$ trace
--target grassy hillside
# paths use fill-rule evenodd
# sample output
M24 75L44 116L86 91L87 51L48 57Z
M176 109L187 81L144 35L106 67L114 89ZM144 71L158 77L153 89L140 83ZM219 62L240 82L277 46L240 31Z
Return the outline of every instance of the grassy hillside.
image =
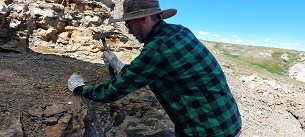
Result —
M212 52L219 62L224 63L229 66L237 69L233 69L235 74L249 74L258 73L270 76L277 77L288 77L289 68L295 64L300 62L305 61L305 52L299 51L266 47L251 46L232 44L222 43L202 40L201 42Z

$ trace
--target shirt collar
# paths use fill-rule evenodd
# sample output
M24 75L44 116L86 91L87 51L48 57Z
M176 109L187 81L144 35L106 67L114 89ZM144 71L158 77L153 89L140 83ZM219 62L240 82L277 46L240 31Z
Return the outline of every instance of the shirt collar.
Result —
M144 45L148 44L153 39L156 34L157 36L157 34L167 23L163 20L160 21L156 24L154 26L150 32L148 36L145 41Z

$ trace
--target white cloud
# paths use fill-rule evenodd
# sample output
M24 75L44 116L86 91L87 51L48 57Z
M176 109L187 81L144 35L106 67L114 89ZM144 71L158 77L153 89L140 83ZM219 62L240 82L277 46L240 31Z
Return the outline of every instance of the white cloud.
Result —
M291 46L292 46L292 43L284 42L283 41L282 45Z
M268 38L265 38L266 41L270 41L272 39Z
M243 43L245 41L241 40L235 40L236 43Z
M291 46L297 46L302 45L300 43L296 42L295 43L283 42L282 45Z
M254 42L252 41L250 41L249 44L254 44Z
M293 43L293 44L298 46L302 44L299 43Z
M218 34L213 34L210 36L217 37L222 36Z
M199 31L198 34L201 35L205 35L209 34L209 32Z
M220 41L229 41L229 39L225 38L221 38Z
M233 38L237 38L239 36L235 35L232 35Z

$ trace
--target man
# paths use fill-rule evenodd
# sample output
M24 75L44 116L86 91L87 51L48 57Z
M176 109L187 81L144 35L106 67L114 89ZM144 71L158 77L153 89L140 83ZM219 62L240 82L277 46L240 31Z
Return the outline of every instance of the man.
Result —
M175 125L175 135L183 137L189 136L200 137L232 137L239 136L241 127L241 117L236 102L231 93L224 74L218 62L205 46L198 40L190 30L180 25L167 24L163 19L171 17L176 14L176 9L160 10L158 0L124 0L124 13L122 19L109 20L112 22L125 21L125 25L129 29L129 33L134 35L144 46L139 56L134 59L130 65L126 65L119 61L113 52L104 51L105 63L111 65L117 73L122 72L124 73L116 79L104 82L94 85L85 85L82 77L78 75L73 74L68 82L69 89L74 93L89 99L102 102L113 102L142 87L148 85Z

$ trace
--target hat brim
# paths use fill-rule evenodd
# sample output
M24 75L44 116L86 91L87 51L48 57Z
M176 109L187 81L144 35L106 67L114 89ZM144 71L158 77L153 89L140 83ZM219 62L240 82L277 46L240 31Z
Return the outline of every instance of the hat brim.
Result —
M154 12L147 14L141 15L130 17L125 17L124 19L124 17L120 19L109 19L108 23L120 22L125 21L136 19L141 18L152 15L161 13L162 20L163 19L169 18L173 16L177 13L177 10L175 9L168 9L166 10L165 10Z

